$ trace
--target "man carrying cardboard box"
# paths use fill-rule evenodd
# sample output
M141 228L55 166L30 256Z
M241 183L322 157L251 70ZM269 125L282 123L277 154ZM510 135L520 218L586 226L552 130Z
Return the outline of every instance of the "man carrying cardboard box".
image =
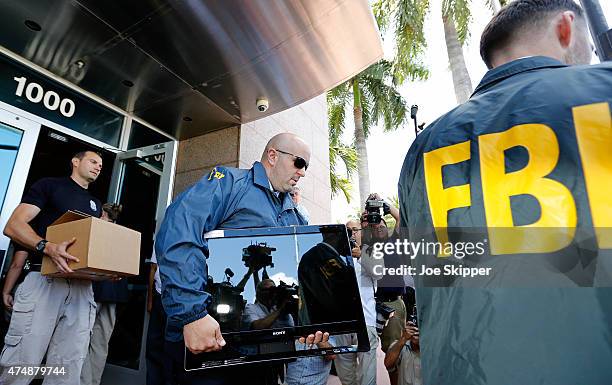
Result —
M102 157L93 151L84 151L75 154L71 161L72 172L70 177L54 178L44 178L33 184L11 216L4 230L4 234L16 242L34 251L31 255L32 270L15 294L12 317L0 360L0 384L29 384L34 376L43 376L45 385L58 383L78 385L83 360L86 355L92 328L96 315L96 306L93 295L91 281L45 277L39 273L43 255L51 259L61 272L70 273L69 261L79 262L66 249L75 242L76 238L68 239L58 244L49 242L42 237L46 232L47 227L68 210L76 210L100 218L102 203L88 192L87 187L98 178L102 168ZM46 353L46 366L40 365Z

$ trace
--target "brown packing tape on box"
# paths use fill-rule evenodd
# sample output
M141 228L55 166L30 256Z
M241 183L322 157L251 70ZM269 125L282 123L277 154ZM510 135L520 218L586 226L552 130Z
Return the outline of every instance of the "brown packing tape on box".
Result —
M138 275L140 263L140 233L122 226L95 218L78 212L69 211L47 228L46 239L54 243L59 243L76 238L75 242L67 249L68 253L78 258L80 262L70 262L69 266L75 273L60 273L50 257L44 256L41 271L43 275L78 279L101 280L122 276Z

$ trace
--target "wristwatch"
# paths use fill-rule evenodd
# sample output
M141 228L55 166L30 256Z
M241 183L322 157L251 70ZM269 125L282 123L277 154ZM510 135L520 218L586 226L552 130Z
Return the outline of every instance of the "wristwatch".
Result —
M45 239L39 241L35 247L36 251L40 253L43 253L46 246L46 245L49 241Z

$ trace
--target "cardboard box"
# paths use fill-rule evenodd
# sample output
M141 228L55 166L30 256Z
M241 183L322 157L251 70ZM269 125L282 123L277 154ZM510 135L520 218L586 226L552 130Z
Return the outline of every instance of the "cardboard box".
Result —
M75 242L67 249L68 253L78 258L79 262L70 262L69 266L75 273L60 273L49 256L45 256L42 263L41 274L54 277L59 277L94 280L103 280L118 276L124 276L139 275L140 257L140 233L122 226L96 218L74 211L68 211L47 228L46 239L54 243L60 243L76 237Z

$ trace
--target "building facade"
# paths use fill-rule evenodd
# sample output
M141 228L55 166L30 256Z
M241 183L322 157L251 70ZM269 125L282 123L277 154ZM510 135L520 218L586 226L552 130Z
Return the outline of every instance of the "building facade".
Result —
M105 167L90 191L102 201L122 203L124 210L119 224L139 231L142 236L140 275L129 278L130 302L121 309L111 342L104 380L106 384L141 383L146 370L144 356L148 316L145 310L149 259L152 251L154 235L168 204L178 194L217 165L247 168L260 157L268 139L279 132L293 132L303 137L313 150L307 177L299 181L313 224L330 222L329 156L325 91L356 74L383 56L378 31L366 0L333 0L270 2L145 1L138 3L115 1L11 0L0 3L0 229L4 226L26 190L41 177L69 175L69 159L80 150L100 151ZM8 238L0 234L0 271L5 275L15 247ZM259 99L266 99L269 107L262 112L257 105Z

